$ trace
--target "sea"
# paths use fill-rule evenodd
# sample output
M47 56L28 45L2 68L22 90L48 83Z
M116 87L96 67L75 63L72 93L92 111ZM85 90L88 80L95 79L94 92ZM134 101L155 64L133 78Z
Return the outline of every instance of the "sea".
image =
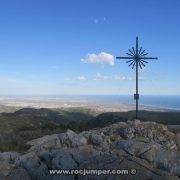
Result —
M167 109L171 110L180 111L180 94L179 96L175 95L141 95L139 100L139 104L142 105L151 107L155 107L160 108ZM132 105L135 104L135 101L133 96L131 95L104 95L100 96L93 96L85 97L88 99L105 102L114 103L123 103Z
M176 111L180 111L180 95L141 95L139 100L139 104L144 106L151 107L155 107L170 110ZM90 95L86 96L78 96L73 98L85 99L88 101L95 101L114 104L122 103L132 105L136 104L135 103L134 96L132 95Z

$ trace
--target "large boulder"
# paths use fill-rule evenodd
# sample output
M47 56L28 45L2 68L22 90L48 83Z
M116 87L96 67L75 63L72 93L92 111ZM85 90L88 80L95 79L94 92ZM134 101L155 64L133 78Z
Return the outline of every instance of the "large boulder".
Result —
M53 149L55 150L41 152L39 155L40 160L45 163L48 167L49 168L51 168L53 163L53 168L57 167L66 168L73 166L77 167L80 164L85 161L89 158L93 156L101 154L101 151L94 149L92 145L86 145L84 146L80 146L76 148L69 148ZM71 164L70 162L71 160Z
M123 140L117 143L117 149L121 149L128 153L128 154L133 155L137 155L142 151L140 150L144 149L146 144L143 142L142 142L135 140L129 139L131 140Z
M80 134L76 134L75 132L71 130L67 130L67 131L68 132L59 134L59 138L61 143L63 147L76 147L80 146L88 144L87 143L87 141L85 137Z
M56 151L52 153L52 162L51 160L52 165L52 169L75 169L78 165L74 159L72 154L70 154L70 153L63 150L56 150Z
M38 153L39 152L46 150L54 149L64 147L76 147L81 146L87 144L87 140L80 134L77 134L71 130L67 130L67 132L65 133L50 135L45 136L41 138L40 138L27 142L27 145L31 146L30 150L29 148L29 152L34 151Z
M76 162L78 166L85 161L91 157L94 156L101 154L103 152L96 150L98 149L94 149L92 145L84 145L86 146L81 146L77 148L72 148L68 150L64 150L67 152L71 155L74 161Z
M150 163L153 163L154 162L156 157L159 152L163 150L161 145L156 143L148 143L150 144L145 144L147 145L143 148L142 149L139 153L139 157L146 160Z
M103 132L99 132L95 130L91 131L93 132L89 131L86 131L81 133L82 136L86 138L87 142L87 144L89 144L93 146L95 148L103 151L107 151L109 150L110 142L110 137L106 136Z
M31 152L32 153L28 153L21 156L17 159L15 163L17 167L18 166L19 166L25 169L30 175L32 179L45 180L49 178L50 178L49 173L47 166L43 163L35 153Z
M45 150L51 149L54 148L59 148L61 147L61 143L59 137L59 135L58 134L55 134L51 135L47 135L41 138L40 138L26 142L28 143L26 144L32 147L28 150L31 152L32 151L38 152L37 153L42 151Z

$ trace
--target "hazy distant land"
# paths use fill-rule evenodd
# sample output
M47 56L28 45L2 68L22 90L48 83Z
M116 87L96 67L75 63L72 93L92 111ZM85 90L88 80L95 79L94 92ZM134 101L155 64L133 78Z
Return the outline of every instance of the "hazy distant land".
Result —
M131 111L135 109L135 105L131 103L121 102L122 101L117 102L117 101L113 102L109 102L105 100L98 99L94 100L95 99L78 98L65 97L58 98L42 97L18 97L14 96L10 97L2 97L4 96L0 97L0 112L13 112L19 109L28 107L31 108L40 108L59 109L80 108L89 109L93 111L97 114L105 112L124 112ZM139 109L141 110L154 111L162 111L162 112L166 111L170 111L170 109L161 107L142 105L140 105Z

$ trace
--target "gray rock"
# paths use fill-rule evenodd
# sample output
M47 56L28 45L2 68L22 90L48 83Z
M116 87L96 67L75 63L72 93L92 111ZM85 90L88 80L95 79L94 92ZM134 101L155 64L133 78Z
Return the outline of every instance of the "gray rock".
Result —
M154 162L158 152L162 151L162 146L160 144L154 143L149 143L151 144L147 144L139 153L140 158L144 159L151 163Z
M129 169L131 173L132 168L133 169L136 169L136 174L134 175L127 175L125 179L136 180L152 179L159 180L170 180L175 179L177 180L177 178L165 172L165 171L154 169L155 168L146 161L142 159L138 158L134 156L127 155L123 158L126 159L120 164L119 169Z
M121 128L119 132L122 137L128 139L132 139L134 137L134 133L135 131L133 127L128 127L124 128Z
M90 133L89 138L90 141L93 145L98 146L103 144L103 136L99 134L91 134Z
M67 158L68 162L70 160L72 160L72 163L71 162L70 166L75 162L77 165L81 163L87 159L94 155L100 154L100 152L95 149L94 149L92 145L86 145L84 146L80 146L76 148L68 148L56 149L49 151L45 151L39 154L39 157L43 163L45 163L51 170L52 166L52 161L54 165L54 167L57 166L60 168L67 166L67 165L63 164L65 163L67 164L66 160L65 162L63 161Z
M58 134L53 134L55 135L48 135L41 138L40 138L27 142L27 145L29 145L32 147L29 149L29 153L31 151L34 151L38 153L39 152L50 149L55 148L60 148L62 146L59 138Z
M177 133L175 139L177 146L178 151L180 152L180 133Z
M29 175L25 169L19 167L12 170L12 171L7 178L7 179L12 180L31 180L30 176Z
M69 153L63 150L59 150L55 151L52 155L53 159L52 157L52 169L72 169L77 167L77 164L73 158L73 157L74 156Z
M49 176L49 172L47 166L43 163L42 162L37 156L35 153L31 152L21 156L20 157L16 162L16 166L17 165L25 169L26 169L26 170L30 175L33 179L37 179L42 180L40 179L44 180L50 178Z
M13 152L8 152L0 153L0 179L6 180L27 179L43 180L74 179L74 175L69 176L63 175L49 175L49 169L89 169L137 169L137 173L135 176L125 175L120 177L123 179L136 179L138 180L151 178L152 179L169 179L167 180L177 179L176 176L180 176L180 160L178 135L171 132L164 125L153 122L141 122L139 119L134 121L122 122L116 123L106 127L83 132L78 134L70 130L64 133L45 136L28 142L27 144L32 147L23 155ZM79 179L119 179L119 176L95 176L90 175L86 176L78 176Z
M51 180L74 180L74 176L72 175L57 175L53 176L53 179Z
M156 155L155 160L154 158L154 163L157 168L166 170L167 171L177 176L180 176L180 153L176 152L164 151L159 151Z
M4 178L10 174L13 169L14 169L15 165L9 163L5 161L0 161L0 179Z
M19 153L15 152L3 152L1 153L0 154L0 161L3 160L1 161L6 161L10 163L12 163L21 155Z
M51 168L52 163L51 165L52 158L51 153L50 151L49 151L43 151L39 153L38 156L42 162L46 164L48 168L52 169Z
M99 155L93 156L91 157L82 163L80 164L79 168L82 169L84 168L89 169L117 169L119 165L121 162L122 161L115 156L110 154L108 154L104 153Z
M110 137L106 136L105 136L103 132L93 131L92 132L90 131L86 132L88 131L81 133L81 135L85 137L87 140L87 144L93 145L94 148L98 150L105 151L109 151L110 143Z
M92 145L87 145L85 146L79 146L81 147L71 149L69 152L73 157L73 158L78 165L82 163L91 157L94 156L101 154L101 151L99 151L95 149L94 149Z
M67 132L65 133L58 134L60 135L58 136L63 147L76 147L84 145L88 144L87 143L87 141L85 137L80 134L77 134L71 130L67 130Z
M104 134L108 136L115 135L119 135L119 130L123 128L126 128L128 126L127 123L123 122L118 122L118 123L110 125L101 129L101 130Z
M29 145L32 147L29 150L29 152L34 151L37 153L42 151L47 150L64 147L76 147L84 145L88 142L87 141L81 134L77 134L74 132L70 130L69 130L65 133L58 134L43 136L45 137L40 138L27 142L27 145Z
M144 149L146 144L144 142L136 141L138 140L133 140L129 139L131 140L123 140L118 142L117 145L117 149L121 149L128 153L132 155L138 155L142 150L143 149Z
M172 141L175 145L174 140L175 140L175 136L172 132L168 131L167 127L161 124L160 124L153 122L142 122L135 126L134 127L135 132L134 132L136 136L145 137L149 139L150 141L159 143L160 144L164 145L164 143L171 142L170 144L172 144Z

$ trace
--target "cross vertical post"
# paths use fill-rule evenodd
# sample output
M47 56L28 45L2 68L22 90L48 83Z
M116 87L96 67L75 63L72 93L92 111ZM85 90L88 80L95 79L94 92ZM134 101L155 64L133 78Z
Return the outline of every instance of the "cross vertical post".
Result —
M138 119L138 102L139 98L138 89L138 66L139 68L138 63L139 58L138 55L138 37L136 37L136 95L135 93L134 97L136 101L136 119Z
M130 51L127 53L125 53L129 56L127 57L116 57L116 59L118 59L129 60L125 62L130 64L128 65L131 66L133 70L135 66L136 68L136 93L134 94L134 98L136 101L136 114L135 118L138 119L138 102L139 98L138 89L138 82L139 78L138 80L139 66L141 70L143 66L144 67L146 66L144 65L148 63L147 60L154 60L152 59L156 60L159 58L155 57L147 57L145 56L149 53L146 53L146 50L142 50L142 46L140 49L139 46L138 37L136 37L136 47L131 47L133 48L128 50Z

